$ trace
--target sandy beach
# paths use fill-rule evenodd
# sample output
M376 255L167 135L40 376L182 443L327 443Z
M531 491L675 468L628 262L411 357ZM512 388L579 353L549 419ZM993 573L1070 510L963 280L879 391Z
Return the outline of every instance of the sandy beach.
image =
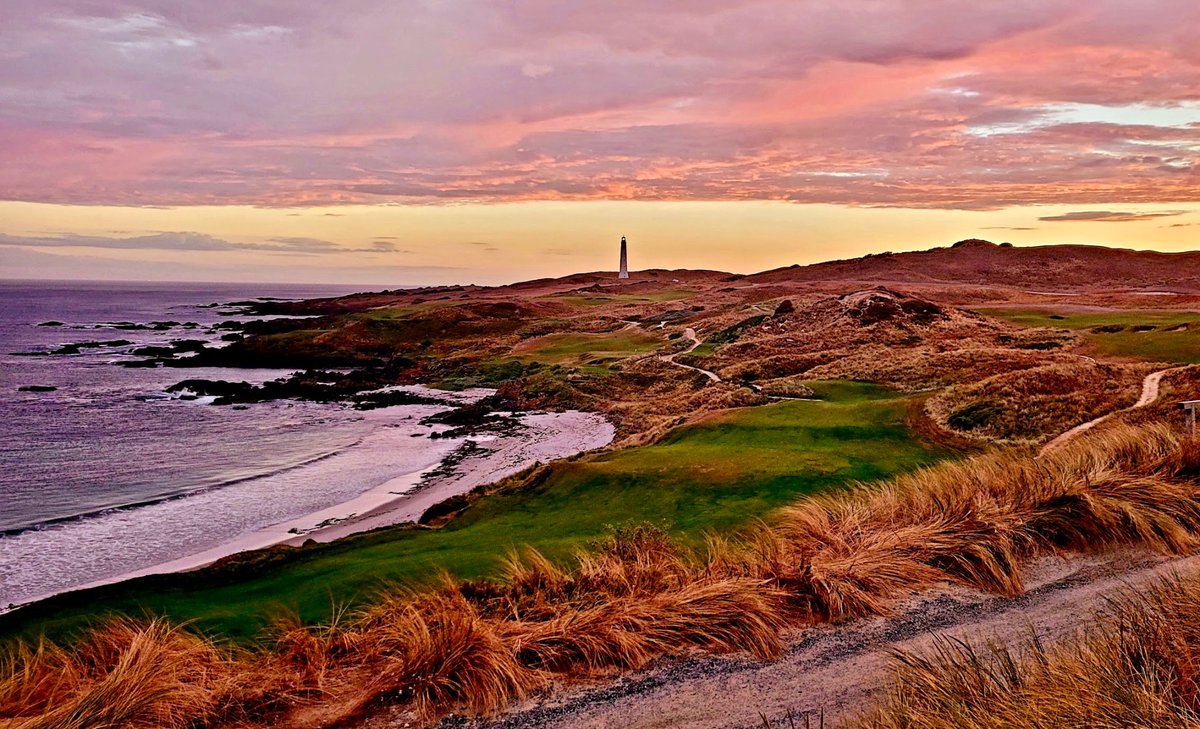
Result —
M404 412L391 427L407 429L413 441L406 449L405 471L346 501L305 515L241 534L236 538L183 557L90 582L75 589L82 589L144 576L197 569L234 554L284 544L297 546L310 540L325 542L372 529L416 521L428 508L448 498L509 476L537 463L544 463L606 446L613 441L614 427L601 415L580 411L513 413L519 426L501 432L455 437L429 438L430 433L447 431L447 427L418 425L420 418L447 408L434 406L404 406L395 410ZM402 389L433 395L458 404L472 403L492 392L482 389L459 392L446 392L415 386Z
M468 457L440 474L434 474L432 468L395 479L359 499L301 520L313 525L283 541L290 544L300 544L309 539L327 542L355 533L416 520L430 507L452 496L466 493L478 486L491 483L518 472L536 463L543 463L603 447L613 442L614 427L599 414L577 411L528 413L517 416L523 428L518 434L463 438L460 443L471 441L477 446Z

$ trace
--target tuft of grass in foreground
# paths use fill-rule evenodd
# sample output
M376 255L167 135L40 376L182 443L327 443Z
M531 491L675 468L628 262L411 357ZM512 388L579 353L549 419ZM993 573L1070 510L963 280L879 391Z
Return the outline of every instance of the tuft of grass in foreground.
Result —
M1196 727L1200 716L1200 578L1168 578L1144 594L1126 592L1116 598L1095 627L1053 648L1033 639L1017 651L998 646L982 647L966 642L943 639L929 655L898 654L896 676L885 698L854 724L864 729L992 729L1003 727Z
M73 649L16 645L3 663L4 717L20 727L105 726L105 705L84 700L111 683L123 687L121 701L141 707L127 719L153 725L318 727L349 721L387 705L426 723L452 709L485 716L558 677L636 668L657 656L696 650L717 653L747 651L764 660L780 655L783 631L790 626L882 613L897 595L946 581L1009 595L1021 592L1021 564L1040 554L1137 543L1175 554L1200 547L1200 444L1170 428L1121 426L1082 439L1038 461L1025 452L994 453L940 465L872 487L798 501L773 519L732 538L713 538L700 550L683 547L657 528L620 529L564 567L531 550L512 556L503 578L459 582L447 578L441 586L418 592L395 590L377 603L324 627L282 624L273 650L221 659L217 648L203 648L200 661L186 649L155 651L154 671L167 679L139 684L131 665L141 666L137 630L125 640L86 640ZM172 645L182 633L150 631L153 644ZM71 707L72 725L52 720L61 707Z

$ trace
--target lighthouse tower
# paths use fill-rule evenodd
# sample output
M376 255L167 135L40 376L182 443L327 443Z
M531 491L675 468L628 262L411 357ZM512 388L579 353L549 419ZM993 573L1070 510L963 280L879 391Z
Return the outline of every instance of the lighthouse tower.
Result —
M622 235L620 246L620 258L618 279L628 279L629 277L627 261L627 245L626 238Z

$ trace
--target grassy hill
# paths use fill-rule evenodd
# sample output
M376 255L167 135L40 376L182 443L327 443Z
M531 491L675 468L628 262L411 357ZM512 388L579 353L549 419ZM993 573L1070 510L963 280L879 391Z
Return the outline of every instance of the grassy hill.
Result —
M1200 292L1200 252L1167 253L1082 245L1002 246L979 240L967 240L951 246L912 252L875 254L860 258L776 269L746 276L744 281L761 285L784 282L845 282L895 284L955 283L988 286L1006 286L1050 292L1068 289L1087 289L1096 291L1152 289L1187 292Z

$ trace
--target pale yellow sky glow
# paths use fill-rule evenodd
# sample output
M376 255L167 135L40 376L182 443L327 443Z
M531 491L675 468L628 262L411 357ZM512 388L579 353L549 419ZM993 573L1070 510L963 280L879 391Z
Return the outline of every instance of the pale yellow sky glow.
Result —
M592 201L490 204L345 206L295 209L224 206L157 208L0 203L0 277L175 280L288 281L398 286L437 283L499 283L615 267L618 237L629 236L632 268L703 268L748 272L878 252L922 249L973 236L1017 244L1086 243L1170 251L1197 248L1200 216L1187 205L1125 205L1098 212L1141 219L1118 221L1038 220L1078 214L1079 206L1026 206L990 211L924 210L767 202L644 202Z

